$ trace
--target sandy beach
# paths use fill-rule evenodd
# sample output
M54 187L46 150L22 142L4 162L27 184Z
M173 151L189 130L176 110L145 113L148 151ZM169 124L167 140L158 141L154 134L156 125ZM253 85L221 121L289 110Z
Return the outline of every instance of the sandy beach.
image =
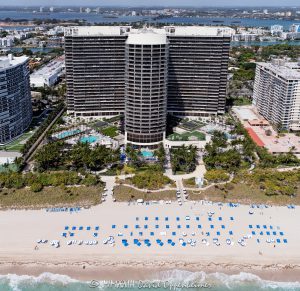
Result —
M183 270L213 272L222 272L228 274L238 273L242 271L260 275L263 279L287 281L299 280L300 274L300 208L292 209L285 207L272 207L261 209L254 209L254 214L249 214L249 206L243 205L237 207L221 206L215 204L188 202L180 207L175 201L171 204L133 205L122 203L107 202L100 205L74 213L66 212L48 212L44 209L40 210L12 210L0 212L0 274L19 274L38 275L44 272L68 275L81 280L105 279L150 279L163 270ZM103 243L110 236L114 236L115 245ZM195 247L188 244L182 246L181 241L195 240ZM246 235L250 237L244 240L246 246L241 246L237 241ZM69 240L84 241L81 245L76 244L66 245ZM59 248L50 245L51 240L59 240L60 244ZM97 241L97 245L86 245L85 241ZM36 243L41 239L47 239L48 243L40 244ZM145 246L145 239L150 239L151 246ZM218 238L219 246L213 243L213 238ZM229 238L234 244L228 245L225 239ZM134 238L141 242L140 246L134 244ZM129 246L124 246L122 242L125 238ZM208 240L209 245L203 244L202 239ZM267 244L266 240L273 238L273 242ZM162 246L157 243L157 238L163 242ZM173 247L167 240L174 242ZM63 237L63 232L68 237Z

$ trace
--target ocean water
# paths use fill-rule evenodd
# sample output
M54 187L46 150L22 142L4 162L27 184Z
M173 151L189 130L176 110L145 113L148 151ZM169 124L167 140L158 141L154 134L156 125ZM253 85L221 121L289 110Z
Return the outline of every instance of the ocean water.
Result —
M193 272L176 270L159 273L157 280L147 281L125 281L119 282L103 281L83 282L73 279L68 276L48 273L44 273L37 277L29 276L25 275L21 276L11 274L7 275L0 275L0 291L7 291L77 291L100 290L107 291L128 290L132 291L145 289L151 291L175 290L190 291L206 290L221 291L229 290L236 291L257 291L261 290L268 291L274 290L283 291L291 290L296 291L300 290L300 282L278 282L263 280L257 276L249 273L241 273L234 275L228 275L221 273L215 273L207 274L203 272Z

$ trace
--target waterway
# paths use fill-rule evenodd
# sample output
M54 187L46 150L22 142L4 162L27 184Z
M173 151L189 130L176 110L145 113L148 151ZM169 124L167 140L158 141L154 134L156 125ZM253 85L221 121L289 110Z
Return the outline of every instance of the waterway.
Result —
M130 23L140 21L145 21L157 23L171 23L180 24L184 23L188 24L211 25L232 25L230 26L239 25L253 27L269 27L272 25L277 24L281 25L287 30L291 25L298 21L293 21L277 19L272 20L268 19L238 18L220 17L216 18L208 17L171 17L163 18L156 20L150 17L138 16L121 16L114 18L108 18L103 15L94 13L64 12L42 13L38 13L19 11L0 11L0 19L4 19L8 18L13 19L23 19L25 20L42 19L75 20L76 19L85 20L90 23L107 23L126 22Z

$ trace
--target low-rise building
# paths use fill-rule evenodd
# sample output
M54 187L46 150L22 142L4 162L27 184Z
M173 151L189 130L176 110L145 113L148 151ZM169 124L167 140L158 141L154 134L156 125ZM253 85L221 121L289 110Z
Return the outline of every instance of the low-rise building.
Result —
M65 70L65 60L64 56L62 56L57 58L30 75L30 83L32 87L37 87L50 86L54 85L63 74L64 74Z

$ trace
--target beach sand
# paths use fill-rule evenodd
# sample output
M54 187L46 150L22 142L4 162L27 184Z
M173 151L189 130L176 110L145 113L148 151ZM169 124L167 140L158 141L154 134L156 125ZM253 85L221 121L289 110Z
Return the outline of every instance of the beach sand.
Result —
M24 274L36 276L44 272L69 275L70 277L82 280L133 280L156 279L162 271L175 270L187 270L195 272L220 272L228 274L247 272L259 275L263 279L278 281L300 281L300 207L293 210L283 207L270 207L266 209L255 209L253 215L248 214L249 206L243 205L233 208L226 205L222 206L189 202L180 207L175 202L169 205L129 205L125 203L105 203L73 214L64 212L47 212L43 210L9 210L0 212L0 274ZM66 226L90 226L92 230L76 230L73 239L98 240L98 245L74 245L68 246L66 242L71 239L60 236ZM182 247L178 242L184 231L187 235L183 239L192 238L198 240L195 247L188 246ZM282 239L280 243L266 243L266 230L276 231L276 236L269 236ZM61 248L55 248L49 244L36 244L37 239L60 240ZM153 242L150 248L143 244L139 247L132 243L133 238L147 238ZM254 229L257 234L246 240L246 246L242 247L236 241L249 233ZM110 235L115 236L116 246L105 245L101 242ZM94 226L100 226L99 238L93 238ZM165 242L165 246L158 246L154 240L158 238ZM219 238L220 246L213 245L212 240L215 236ZM225 241L229 237L236 243L232 246L228 246ZM120 241L127 238L130 246L124 247ZM207 246L201 243L202 238L207 238L211 245ZM166 243L167 239L171 239L177 244L173 246ZM208 222L208 211L216 212ZM205 235L207 231L211 232L209 238ZM287 239L287 245L282 242L283 238ZM134 229L138 223L141 229ZM128 229L124 229L124 224L128 224ZM172 231L176 231L176 236L172 236ZM155 237L149 235L153 230ZM190 216L190 220L186 220L185 216ZM139 236L139 232L143 232L143 237ZM183 228L177 229L178 223ZM227 233L233 231L232 237ZM124 235L118 238L119 232ZM160 217L157 222L154 217ZM170 219L165 222L165 216ZM203 227L198 229L198 223ZM249 229L249 223L254 227ZM146 230L143 225L149 225ZM218 237L216 231L221 231ZM261 239L258 244L256 238ZM180 221L175 220L180 216ZM112 228L113 223L117 228ZM154 228L159 224L159 229ZM278 235L283 231L283 236ZM133 237L129 235L133 231ZM267 226L267 230L262 227Z

